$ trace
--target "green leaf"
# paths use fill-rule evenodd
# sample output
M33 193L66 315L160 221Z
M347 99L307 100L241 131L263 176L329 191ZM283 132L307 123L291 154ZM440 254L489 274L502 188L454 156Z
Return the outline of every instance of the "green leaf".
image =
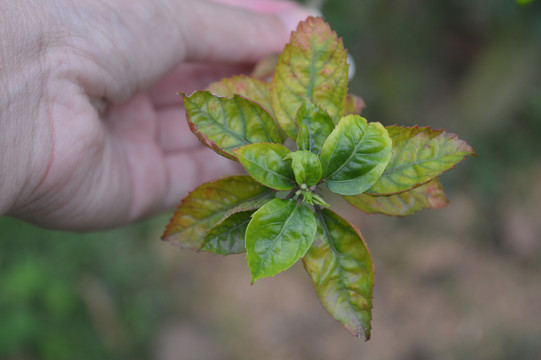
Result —
M326 207L330 207L330 205L320 196L318 194L312 193L312 198L311 200L313 204L322 206Z
M260 105L236 95L231 98L220 98L207 91L198 91L188 97L184 95L184 104L190 128L201 141L219 154L234 160L237 160L233 155L232 150L251 143L268 142L281 143L278 127L272 118Z
M317 226L315 216L309 208L292 200L273 199L254 213L246 231L246 256L252 278L252 284L257 280L264 277L270 277L291 267L296 261L304 255L313 242Z
M269 191L263 196L247 201L241 203L228 210L223 216L206 234L202 245L199 251L206 251L222 255L234 254L245 251L245 231L252 214L259 208L274 198L275 192ZM243 219L248 220L243 224Z
M364 240L362 236L356 228L330 210L324 209L317 215L318 227L314 243L306 254L303 259L304 266L311 278L318 296L326 310L337 320L354 336L369 340L374 279L374 273L372 259Z
M251 215L256 211L243 211L231 214L228 218L223 219L207 232L202 246L200 250L222 255L237 254L245 251L245 235L247 226L251 219Z
M354 195L362 193L372 186L382 174L391 156L392 145L386 129L379 123L373 122L369 123L363 118L358 115L348 115L342 119L324 143L320 157L324 177L330 190L340 195Z
M297 139L297 145L299 150L308 150L319 156L323 144L334 128L334 124L331 118L325 111L315 104L310 99L305 98L303 104L298 111L296 117L296 121L299 127L299 133Z
M352 94L347 95L345 108L344 115L356 114L360 114L362 110L366 107L366 105L363 99L357 96Z
M318 157L313 153L309 151L304 150L300 150L288 154L285 159L292 159L292 166L297 184L301 185L304 184L308 186L316 185L321 178L322 174L322 170L320 162Z
M421 186L398 194L383 196L374 196L366 194L362 194L353 196L344 196L344 199L354 206L362 210L367 213L378 213L393 216L403 216L410 215L417 211L427 208L432 208L432 209L445 207L448 203L441 184L436 178Z
M304 102L303 98L308 98L320 106L336 121L343 115L347 90L347 80L348 66L346 62L346 54L342 42L324 21L320 18L309 17L305 22L301 22L296 31L292 33L291 40L279 57L271 87L271 100L274 113L279 124L293 140L297 139L298 131L295 119L298 110Z
M262 205L261 201L272 197L274 192L255 181L249 176L231 176L201 185L192 192L184 199L175 212L162 237L163 240L171 242L183 248L199 249L207 231L217 224L227 212L234 208L240 209L237 211L254 209Z
M467 156L475 154L473 148L464 141L459 139L455 134L447 133L443 130L433 130L428 127L407 127L391 126L387 128L393 144L391 160L380 178L367 192L371 194L396 194L414 188L435 178L453 167Z
M244 75L239 75L229 78L225 78L219 81L210 84L207 89L214 94L221 97L232 97L235 95L239 95L260 105L272 116L274 116L270 97L270 83L266 81ZM279 132L282 142L288 137L282 129L278 127ZM273 64L271 76L274 71L274 66ZM273 55L276 59L277 59L277 55ZM263 69L259 69L259 71L263 71Z
M294 188L295 184L295 178L294 173L289 163L283 159L291 152L285 146L278 144L258 143L260 144L250 144L235 150L234 153L249 174L256 180L262 184L276 190L290 190Z

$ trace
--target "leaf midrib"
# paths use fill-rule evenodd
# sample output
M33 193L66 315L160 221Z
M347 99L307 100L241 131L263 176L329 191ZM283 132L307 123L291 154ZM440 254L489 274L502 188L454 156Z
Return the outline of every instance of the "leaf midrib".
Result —
M206 221L215 216L219 214L223 216L226 212L245 202L253 201L266 196L272 191L265 189L265 191L261 193L251 197L242 200L230 206L224 207L223 209L200 218L196 218L192 215L188 214L182 214L187 215L199 221L197 221L190 225L182 228L182 230L178 232L179 234L192 228L198 226L202 222ZM225 191L227 190L221 189L219 189ZM209 200L208 198L204 200ZM216 200L212 200L216 202Z
M280 232L275 238L272 243L272 245L268 247L261 259L257 268L254 272L254 275L258 273L261 266L265 261L271 249L273 249L275 245L278 240L282 235L287 227L289 223L295 214L300 205L295 205L294 209L293 210L288 217L284 223L283 227L281 228Z
M345 298L346 296L348 306L351 312L356 315L352 302L348 293L350 290L346 287L344 279L344 271L342 267L340 254L336 248L333 239L332 235L331 235L324 218L326 216L322 213L318 211L318 215L322 224L323 229L327 238L332 251L336 259L340 266L337 267L339 272L340 278L340 288L341 292L345 293ZM361 320L356 316L355 317L359 325L359 327L365 338L366 336ZM329 217L332 221L333 219ZM361 297L365 298L364 296Z
M255 165L261 169L273 174L280 178L286 179L288 183L294 183L295 179L294 178L290 178L275 171L276 170L271 169L266 166L261 166L261 164L257 162L256 161L245 157L245 160Z
M251 144L252 143L248 141L248 139L242 137L238 134L236 133L228 127L220 123L211 115L210 111L204 111L202 106L192 103L194 107L198 109L201 116L211 121L213 125L221 129L229 135L235 138L241 142L245 145ZM221 101L219 101L221 109L224 111L223 105Z
M360 146L363 144L364 140L368 133L368 125L366 130L359 141L355 146L354 149L350 155L344 163L336 170L330 175L328 175L329 180L330 179L338 173L350 162L353 157L357 152ZM334 154L335 150L338 145L339 141L337 139L337 144L333 150L331 157L335 155ZM344 128L344 131L341 131L339 140L341 139L345 130Z
M439 150L436 156L432 158L417 161L409 162L405 164L393 167L387 167L385 171L383 172L382 177L392 175L403 170L414 166L421 165L426 162L433 161L440 161L447 156L450 155L446 150L446 146L448 142L447 140ZM429 143L437 137L435 137L428 140L417 152L417 154L420 153L423 148L429 145ZM405 151L404 149L406 144L400 148L402 149L395 155L396 159L401 153ZM446 164L453 163L453 161L449 161L445 162L442 162L442 164ZM456 152L451 154L451 155L456 154Z

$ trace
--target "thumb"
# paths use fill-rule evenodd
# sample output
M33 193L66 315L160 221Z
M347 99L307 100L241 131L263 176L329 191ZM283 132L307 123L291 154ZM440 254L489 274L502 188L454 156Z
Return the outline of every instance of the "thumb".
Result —
M297 7L288 2L288 7L284 6L284 2L255 1L231 4L237 7L217 3L198 0L193 2L182 2L182 7L189 5L191 14L179 26L179 30L184 36L184 59L188 61L223 62L254 62L268 54L280 51L289 39L291 31L295 29L298 23L310 15L315 15L313 10ZM275 3L276 9L282 9L282 11L273 12L268 3Z
M115 76L107 78L90 78L89 82L105 81L108 98L123 98L153 85L183 62L232 63L252 63L267 55L281 50L298 22L310 15L314 15L314 10L310 10L293 5L277 7L278 11L273 13L269 6L270 1L265 1L265 9L259 10L255 4L262 0L252 0L250 10L238 3L232 6L221 3L202 0L164 0L148 2L117 1L114 7L115 16L112 20L122 18L121 27L117 21L109 21L108 32L109 42L100 42L98 58L102 68L109 69ZM284 5L283 0L275 3Z

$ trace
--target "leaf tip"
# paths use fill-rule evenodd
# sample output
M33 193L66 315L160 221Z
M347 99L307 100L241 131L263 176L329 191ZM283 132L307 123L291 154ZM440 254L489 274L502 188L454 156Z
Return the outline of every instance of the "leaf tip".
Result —
M369 339L370 341L370 329L368 328L366 329L362 329L362 333L358 334L358 336L357 337L364 340L366 343Z

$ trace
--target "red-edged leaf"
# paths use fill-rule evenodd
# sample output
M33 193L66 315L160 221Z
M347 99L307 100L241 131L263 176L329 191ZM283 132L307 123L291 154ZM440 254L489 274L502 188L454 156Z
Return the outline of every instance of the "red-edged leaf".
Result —
M436 178L423 185L418 187L398 194L383 196L372 196L367 194L363 194L352 196L344 196L344 199L354 206L370 214L376 213L393 216L403 216L410 215L425 208L431 208L433 209L445 207L448 203L441 184Z
M184 103L190 128L203 143L221 155L236 160L232 150L251 143L268 142L282 143L278 128L272 117L258 104L235 94L232 98L220 98L207 91L198 91L188 97L184 95Z
M166 229L162 239L184 248L196 249L200 248L207 231L217 224L224 215L236 208L240 211L258 208L265 200L271 198L274 192L256 181L249 176L231 176L201 185L188 195L178 207Z
M392 140L392 151L391 158L386 168L381 176L373 186L367 190L367 194L394 194L409 190L425 183L437 177L463 160L466 156L475 154L473 148L454 134L448 133L443 130L434 130L427 127L407 127L391 126L386 128Z
M226 78L210 84L207 89L216 96L232 98L235 95L239 95L256 103L262 106L268 113L272 115L272 107L270 97L270 84L269 82L242 75Z
M292 33L291 40L279 57L271 88L271 99L274 113L279 124L293 140L297 139L298 131L295 119L298 110L304 102L304 98L310 99L325 110L336 123L344 113L347 90L347 82L348 66L346 60L347 55L341 40L321 18L310 17L305 21L299 24L296 31Z
M318 226L314 242L303 259L304 266L311 278L317 294L325 309L353 335L368 340L370 336L370 329L371 315L374 279L374 271L371 256L360 232L352 225L330 210L324 209L317 216Z
M254 210L250 211L243 211L234 213L227 217L221 220L207 232L200 250L222 255L238 254L239 253L245 252L245 235L247 226L251 219L251 215L256 211Z

